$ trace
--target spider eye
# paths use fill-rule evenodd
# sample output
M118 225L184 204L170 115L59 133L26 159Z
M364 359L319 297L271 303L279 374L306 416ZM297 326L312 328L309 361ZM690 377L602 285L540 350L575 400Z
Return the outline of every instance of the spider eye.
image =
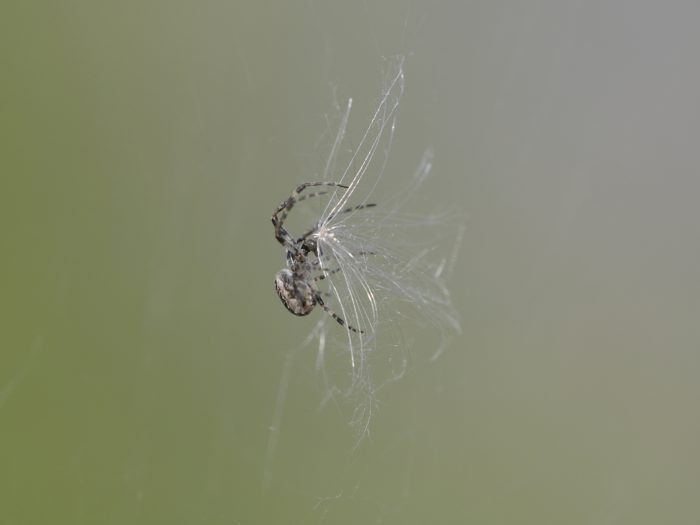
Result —
M313 291L310 285L300 279L296 278L291 270L286 268L279 271L275 277L275 289L280 299L289 312L298 316L304 316L309 314L313 309L316 304Z

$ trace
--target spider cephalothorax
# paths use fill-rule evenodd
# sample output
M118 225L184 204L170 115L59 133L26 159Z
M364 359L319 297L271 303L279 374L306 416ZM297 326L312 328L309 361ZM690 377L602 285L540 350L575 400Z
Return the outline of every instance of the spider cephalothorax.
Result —
M307 198L327 194L326 190L299 196L306 188L317 186L330 186L347 190L348 186L334 182L313 182L302 184L295 189L290 196L277 207L273 213L272 220L275 231L275 238L286 249L287 267L279 271L275 276L275 288L280 299L286 308L293 314L299 316L308 315L316 305L320 306L341 325L354 332L364 333L348 324L325 304L319 291L314 283L323 279L336 271L321 268L316 238L319 230L319 225L303 234L300 238L295 240L286 230L283 226L289 212L296 203ZM373 205L362 205L351 209L369 207Z

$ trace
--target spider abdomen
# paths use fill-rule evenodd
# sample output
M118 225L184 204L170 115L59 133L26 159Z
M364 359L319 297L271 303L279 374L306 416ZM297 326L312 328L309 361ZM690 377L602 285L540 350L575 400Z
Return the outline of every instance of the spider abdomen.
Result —
M281 301L288 310L293 314L299 316L304 316L309 314L313 309L316 303L314 291L312 287L302 279L296 277L290 269L286 268L279 271L275 277L275 288Z

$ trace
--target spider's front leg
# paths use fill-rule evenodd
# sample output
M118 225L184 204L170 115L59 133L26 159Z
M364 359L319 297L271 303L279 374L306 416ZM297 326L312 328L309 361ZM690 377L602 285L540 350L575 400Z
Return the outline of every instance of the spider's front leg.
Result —
M298 186L287 199L282 202L275 210L272 215L272 222L275 229L275 237L281 245L289 246L294 244L294 240L282 226L289 213L296 203L308 198L326 194L327 192L321 191L302 196L299 195L309 187L324 186L338 187L347 190L348 186L336 182L320 181L316 182L304 183Z

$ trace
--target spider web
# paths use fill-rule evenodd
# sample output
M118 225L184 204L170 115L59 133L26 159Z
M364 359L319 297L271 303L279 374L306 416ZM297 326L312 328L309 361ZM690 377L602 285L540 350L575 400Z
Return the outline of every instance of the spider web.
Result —
M451 273L461 245L463 222L458 213L442 212L426 216L409 213L421 196L419 191L432 173L433 149L426 149L413 175L391 180L389 198L373 198L384 178L395 133L398 108L404 92L404 55L386 58L381 94L354 148L347 139L353 102L350 98L343 111L336 100L335 114L328 122L329 129L337 130L330 142L320 180L344 184L348 189L334 188L321 198L321 212L315 216L314 236L318 246L318 259L309 254L309 262L316 265L324 278L316 283L325 304L348 324L358 329L357 333L339 325L331 316L321 311L318 321L301 346L288 354L280 381L267 450L265 478L268 485L293 359L300 348L316 346L316 365L325 392L322 404L338 401L337 406L352 406L350 423L356 434L356 447L369 434L370 424L377 407L378 391L404 374L415 349L426 348L421 354L433 359L440 355L452 335L460 332L460 325L444 281ZM310 231L309 224L302 231Z
M433 154L431 149L426 150L413 176L398 180L389 198L379 200L376 207L365 207L374 203L373 196L385 174L396 127L397 112L404 90L404 56L395 56L387 60L381 97L356 147L348 148L346 139L352 106L351 98L339 119L337 133L331 147L323 175L324 180L348 185L348 189L333 191L319 219L315 236L319 249L318 265L328 274L321 282L331 299L326 302L345 322L361 331L340 330L333 320L321 319L309 338L318 344L317 366L324 380L327 400L339 395L353 399L354 413L351 421L358 435L358 442L368 433L377 393L384 385L402 376L416 343L416 327L433 329L421 344L434 345L429 354L435 358L442 352L450 334L460 332L460 325L443 280L449 275L461 243L461 233L458 216L445 212L424 217L406 212L420 196L419 190L431 174ZM330 371L326 365L330 353L344 357L349 366ZM450 252L443 248L448 242L454 246Z

